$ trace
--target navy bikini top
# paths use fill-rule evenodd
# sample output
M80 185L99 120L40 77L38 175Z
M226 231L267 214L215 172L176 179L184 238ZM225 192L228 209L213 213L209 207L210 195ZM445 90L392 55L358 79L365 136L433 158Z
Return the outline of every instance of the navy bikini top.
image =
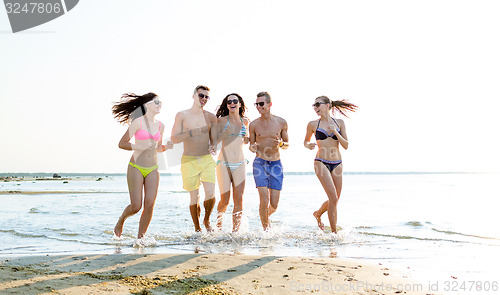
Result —
M327 134L329 133L325 130L321 128L319 128L321 118L319 121L318 119L318 123L315 135L316 140L325 140L330 137L334 140L338 140L337 136L332 131L332 134ZM334 118L332 118L334 122L337 126L337 131L340 132L340 130L339 126Z

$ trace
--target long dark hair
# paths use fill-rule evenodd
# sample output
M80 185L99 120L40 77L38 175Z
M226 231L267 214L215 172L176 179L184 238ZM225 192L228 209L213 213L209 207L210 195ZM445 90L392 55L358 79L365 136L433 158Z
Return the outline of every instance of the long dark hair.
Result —
M324 103L329 104L330 104L330 109L334 108L332 112L337 111L346 117L348 117L345 112L347 111L349 112L353 112L357 110L358 106L345 100L338 100L334 101L330 100L327 96L320 96L315 99L321 99Z
M217 118L227 116L229 115L229 110L227 104L228 97L232 96L236 96L238 99L241 106L240 105L239 113L240 117L244 117L244 115L246 108L244 102L242 98L239 94L235 93L231 93L226 96L223 100L221 104L216 111L216 116Z
M147 111L144 104L154 99L157 95L151 92L143 95L137 95L133 93L126 93L122 95L120 102L113 103L112 112L115 119L117 119L119 123L127 123L132 121L140 117L145 115Z

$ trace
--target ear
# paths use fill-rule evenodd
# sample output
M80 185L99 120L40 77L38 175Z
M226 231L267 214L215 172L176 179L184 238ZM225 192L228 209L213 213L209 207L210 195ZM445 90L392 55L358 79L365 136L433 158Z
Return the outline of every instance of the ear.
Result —
M270 102L269 105L272 106L272 102Z

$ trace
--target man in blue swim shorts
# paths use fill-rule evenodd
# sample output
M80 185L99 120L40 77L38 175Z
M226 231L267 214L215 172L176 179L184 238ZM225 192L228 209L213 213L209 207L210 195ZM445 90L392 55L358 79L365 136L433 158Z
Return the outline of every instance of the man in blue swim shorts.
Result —
M249 127L250 139L250 151L255 152L256 157L253 163L253 172L255 183L259 193L260 199L259 213L264 231L270 229L269 216L276 211L278 204L283 181L283 167L280 160L279 148L287 149L289 145L288 143L287 122L282 118L271 114L270 111L272 104L270 95L266 92L259 92L255 105L261 116L250 123Z

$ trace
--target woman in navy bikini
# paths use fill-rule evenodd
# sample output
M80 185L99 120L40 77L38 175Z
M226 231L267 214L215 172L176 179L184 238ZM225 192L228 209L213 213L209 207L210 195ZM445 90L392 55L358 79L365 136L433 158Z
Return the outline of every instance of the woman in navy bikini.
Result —
M162 152L173 147L173 143L169 141L166 145L162 145L162 138L164 129L164 125L159 121L155 120L155 116L160 112L161 106L161 102L156 94L152 93L148 93L141 96L131 93L127 93L122 96L122 101L114 104L112 111L115 118L121 123L130 123L129 127L119 142L119 148L134 151L128 166L127 179L130 196L130 204L125 208L114 229L115 235L119 237L122 235L123 225L126 219L139 211L144 203L144 208L140 219L137 239L141 239L145 234L152 218L154 204L156 199L159 181L159 177L157 161L157 152ZM135 139L135 143L130 142L133 136Z
M348 140L344 121L330 116L329 112L332 110L332 115L336 111L345 116L345 111L355 111L357 106L344 100L336 101L331 101L327 96L321 96L316 98L313 107L315 111L321 118L308 123L307 130L304 142L305 147L312 150L318 145L318 151L314 160L314 166L315 172L329 199L324 202L318 210L313 213L321 230L324 230L324 225L321 221L321 217L324 212L328 211L328 218L333 233L337 233L337 205L340 195L342 187L342 170L343 170L339 144L346 150L348 147ZM316 143L311 143L310 141L313 134L315 135Z
M246 107L241 96L235 93L231 93L224 98L216 114L220 128L218 142L222 141L222 147L218 158L216 170L221 198L217 207L217 226L221 231L223 217L229 203L231 188L233 189L233 232L238 232L241 222L242 206L242 198L245 186L247 160L245 160L243 149L243 145L249 143L248 127L249 121L244 115Z

